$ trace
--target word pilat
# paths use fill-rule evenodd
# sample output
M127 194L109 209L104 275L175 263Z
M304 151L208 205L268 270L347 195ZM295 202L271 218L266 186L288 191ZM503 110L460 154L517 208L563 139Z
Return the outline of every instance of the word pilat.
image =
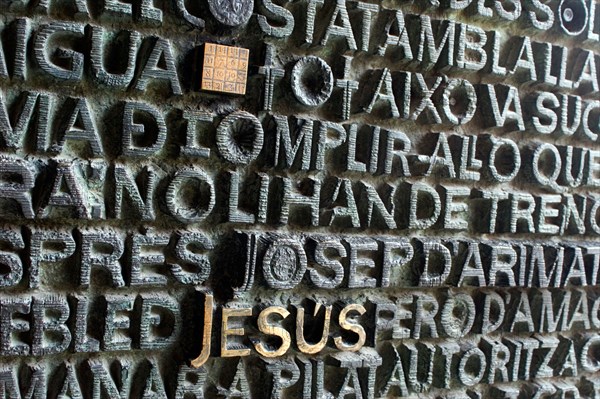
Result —
M428 376L415 378L417 367L416 359L411 360L407 368L410 378L400 377L403 370L401 364L391 377L377 371L377 363L394 364L394 348L382 357L368 352L345 358L329 356L311 360L303 356L289 357L278 361L257 357L242 359L225 359L196 370L184 365L177 368L177 375L171 376L160 369L158 357L143 357L132 360L114 359L99 360L93 358L70 362L57 366L42 364L32 365L8 364L0 371L8 398L18 398L29 394L36 398L42 398L64 391L83 396L87 386L91 385L96 392L117 397L136 398L145 395L159 395L181 399L191 395L214 398L217 392L268 398L280 398L290 395L304 399L309 399L316 395L334 395L347 392L358 393L364 397L384 397L388 394L398 397L413 397L418 394L428 394L446 398L467 397L477 399L500 395L547 395L576 395L591 397L597 392L598 386L593 376L567 376L554 380L543 378L534 378L527 382L500 382L470 386L445 386L443 381L437 376L428 381ZM373 379L362 383L360 377L363 373L368 375L369 371ZM472 352L467 355L476 359L484 353ZM137 381L132 377L132 373L144 378ZM463 379L470 382L466 372ZM113 375L114 370L118 371L118 376ZM503 373L499 368L498 377Z

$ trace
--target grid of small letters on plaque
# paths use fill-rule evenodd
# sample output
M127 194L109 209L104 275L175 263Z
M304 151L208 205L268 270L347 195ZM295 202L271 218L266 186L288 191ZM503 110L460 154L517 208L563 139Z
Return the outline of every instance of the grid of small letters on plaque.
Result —
M248 49L211 43L206 43L205 46L201 88L204 90L244 95L246 91L246 85L249 53Z

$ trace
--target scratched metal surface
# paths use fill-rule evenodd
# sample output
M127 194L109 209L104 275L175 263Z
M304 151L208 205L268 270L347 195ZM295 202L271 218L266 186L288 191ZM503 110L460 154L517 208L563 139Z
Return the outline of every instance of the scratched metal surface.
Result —
M507 1L182 0L26 1L0 0L0 398L376 398L380 397L457 398L600 398L600 290L597 283L600 264L600 105L597 68L600 30L595 0Z

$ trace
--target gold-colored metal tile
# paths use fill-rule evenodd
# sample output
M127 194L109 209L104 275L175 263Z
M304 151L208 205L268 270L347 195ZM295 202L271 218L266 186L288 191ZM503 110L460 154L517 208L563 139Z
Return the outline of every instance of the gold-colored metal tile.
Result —
M239 50L241 49L234 47L229 47L228 50L228 56L231 58L235 58L239 57L240 52Z
M221 68L217 68L219 69L215 69L213 79L215 80L224 81L226 76L226 70Z
M239 61L237 58L233 58L229 57L227 61L227 68L235 73L238 68L238 65Z
M212 43L206 43L205 46L201 89L236 94L245 94L246 88L249 53L248 49L229 46L225 46Z
M205 46L205 55L208 54L216 54L216 45L212 43L206 43Z
M203 79L212 79L213 77L214 69L212 68L205 67L203 70Z
M215 63L215 57L212 55L206 55L204 59L204 67L213 67Z
M216 51L217 55L223 56L226 57L228 53L228 46L216 45Z
M215 61L215 67L220 68L225 68L227 65L227 60L225 57L217 56L216 60Z
M227 69L226 72L225 80L232 83L236 83L237 81L237 71L229 69Z
M236 93L239 94L244 95L246 91L246 85L244 84L237 84L236 87Z
M224 83L224 89L222 89L226 92L235 93L236 91L236 87L235 83L227 82Z

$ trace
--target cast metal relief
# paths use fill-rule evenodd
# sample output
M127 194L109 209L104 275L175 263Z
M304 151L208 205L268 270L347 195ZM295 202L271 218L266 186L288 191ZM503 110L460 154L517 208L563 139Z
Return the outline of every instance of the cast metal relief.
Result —
M131 398L355 399L400 397L453 399L600 398L600 91L597 66L600 49L600 18L596 0L408 0L404 1L312 0L0 0L0 398L126 399Z
M246 23L250 18L253 12L254 4L252 0L208 0L209 8L212 15L217 21L227 26L238 26Z

